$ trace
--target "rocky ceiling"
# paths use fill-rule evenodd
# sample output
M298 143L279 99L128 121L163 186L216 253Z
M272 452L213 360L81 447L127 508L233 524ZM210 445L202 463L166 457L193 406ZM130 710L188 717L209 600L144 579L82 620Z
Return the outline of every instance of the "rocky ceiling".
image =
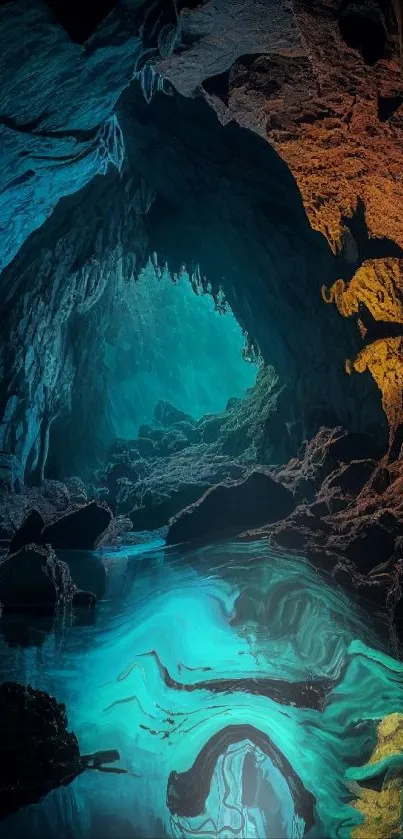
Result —
M91 428L89 402L99 413L101 396L95 389L84 411L83 394L89 368L98 368L103 329L122 282L131 281L154 251L175 270L185 261L200 282L222 287L239 320L283 378L285 387L278 409L295 444L325 420L383 435L381 396L392 436L402 422L403 336L401 179L403 91L399 38L401 28L398 1L219 0L178 2L121 0L86 16L84 29L74 29L74 15L64 3L20 0L0 4L1 78L0 132L1 140L0 242L2 281L0 365L2 372L0 446L17 457L16 470L39 477L46 461L51 423L67 408Z

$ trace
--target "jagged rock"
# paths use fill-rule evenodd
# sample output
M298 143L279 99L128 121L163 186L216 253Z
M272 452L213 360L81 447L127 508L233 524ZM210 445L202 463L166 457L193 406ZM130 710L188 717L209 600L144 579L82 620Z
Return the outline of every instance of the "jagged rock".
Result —
M326 498L326 493L336 490L350 498L356 496L368 481L374 471L377 463L373 460L355 460L350 463L345 464L333 471L324 481L318 496L319 501Z
M15 533L9 545L9 553L11 554L15 553L25 546L33 544L42 545L42 531L44 527L44 521L39 511L34 508L29 513L19 529Z
M274 480L266 470L255 469L243 480L227 484L220 484L211 488L194 504L180 512L169 524L166 543L173 544L198 539L208 538L221 532L230 531L239 531L245 527L261 525L284 518L294 509L295 504L291 492Z
M166 427L170 427L180 422L190 423L191 425L195 425L195 420L191 416L180 410L167 401L161 400L157 403L154 412L154 417L157 422Z
M52 550L31 545L22 548L16 553L2 561L0 565L0 601L5 611L36 613L48 612L53 613L59 600L71 598L75 588L72 582L67 566L57 558Z
M81 478L77 476L73 476L65 480L65 485L70 498L71 503L75 505L82 505L86 503L88 499L86 489L84 483Z
M49 544L57 550L89 550L93 549L98 539L106 529L112 520L112 513L106 505L94 501L58 519L44 528L42 532L42 539L44 544Z
M352 560L361 572L366 572L391 558L394 552L395 540L399 531L399 526L396 518L392 513L382 512L372 517L359 517L353 524L347 538L336 534L328 540L329 549L342 556L345 555Z
M43 692L11 682L4 682L0 687L0 734L2 749L4 774L0 789L0 818L4 818L20 808L38 802L52 790L69 783L84 770L85 766L80 756L78 743L74 733L69 732L65 706L56 702L54 698Z

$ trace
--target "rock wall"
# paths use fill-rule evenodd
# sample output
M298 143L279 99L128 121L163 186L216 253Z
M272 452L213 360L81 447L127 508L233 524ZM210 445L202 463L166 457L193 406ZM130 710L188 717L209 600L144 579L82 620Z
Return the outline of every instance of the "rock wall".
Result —
M276 407L277 428L295 446L324 422L364 430L386 441L380 398L393 436L402 420L401 262L403 241L400 230L401 82L397 23L390 7L367 0L340 8L336 0L315 4L300 0L215 2L178 4L176 17L161 4L121 2L84 44L74 43L40 0L0 6L1 82L0 128L3 161L0 206L2 263L0 347L1 395L0 442L5 479L41 481L51 438L64 457L95 457L100 436L107 435L108 418L100 390L104 368L102 345L110 309L119 296L119 284L132 276L152 251L175 272L185 263L196 281L216 295L221 287L236 316L285 385ZM359 314L358 325L339 317ZM62 468L53 452L52 469ZM346 375L346 371L364 371L360 377Z

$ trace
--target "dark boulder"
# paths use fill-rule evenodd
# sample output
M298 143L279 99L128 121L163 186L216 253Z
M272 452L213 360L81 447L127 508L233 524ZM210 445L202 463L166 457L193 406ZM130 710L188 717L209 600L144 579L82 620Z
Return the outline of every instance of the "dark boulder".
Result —
M22 807L38 802L53 789L69 783L85 769L85 764L80 756L78 743L74 733L67 731L68 725L65 706L56 702L54 698L43 692L11 682L6 682L0 685L0 732L3 760L2 782L0 786L0 819L4 818Z
M38 510L32 509L27 516L20 527L15 533L9 545L9 553L11 554L15 553L25 546L33 544L40 545L42 544L42 539L41 534L44 527L44 520Z
M259 527L286 517L294 510L295 502L291 492L272 478L266 469L254 469L245 479L231 483L222 483L212 487L196 502L183 510L170 521L167 537L167 543L172 544L210 537L225 531L238 532L250 527Z
M112 517L111 511L107 506L93 500L86 505L63 516L44 528L42 532L42 540L44 544L49 544L57 550L90 550L94 548L97 541L110 524Z
M58 598L58 583L61 575L57 566L65 564L59 562L52 551L31 545L8 557L0 565L0 601L5 611L42 613L47 612L51 613L55 611Z

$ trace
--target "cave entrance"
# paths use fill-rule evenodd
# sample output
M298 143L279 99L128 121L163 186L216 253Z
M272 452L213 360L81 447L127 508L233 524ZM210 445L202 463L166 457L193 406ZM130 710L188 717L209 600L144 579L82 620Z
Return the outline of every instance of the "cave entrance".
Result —
M155 408L160 401L170 403L179 411L198 421L203 415L223 413L230 398L244 396L246 391L255 384L258 367L257 359L249 354L245 337L231 310L222 298L215 302L210 294L202 294L192 285L188 274L184 271L173 279L167 271L156 272L150 262L135 284L128 284L118 303L107 334L105 351L108 374L108 394L112 427L116 438L130 439L136 437L146 427L155 424Z

